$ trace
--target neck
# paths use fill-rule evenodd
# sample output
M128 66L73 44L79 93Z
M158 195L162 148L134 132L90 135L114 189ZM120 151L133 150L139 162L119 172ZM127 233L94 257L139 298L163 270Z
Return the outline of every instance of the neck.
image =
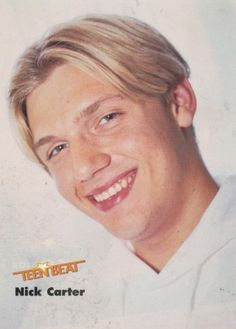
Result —
M211 202L218 190L218 186L217 185L208 172L202 163L201 170L193 170L192 174L186 185L184 196L184 201L176 213L170 213L170 216L175 218L169 218L165 221L171 223L169 226L161 228L158 233L140 241L136 241L132 242L136 255L158 272L160 272L166 264L192 232L200 221L204 212Z

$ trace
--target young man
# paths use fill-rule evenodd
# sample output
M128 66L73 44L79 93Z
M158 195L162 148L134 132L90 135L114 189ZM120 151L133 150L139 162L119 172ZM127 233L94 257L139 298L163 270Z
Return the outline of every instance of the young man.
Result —
M11 109L27 153L44 167L55 181L59 191L67 200L100 223L112 234L125 243L114 248L110 262L115 261L107 270L106 285L113 290L114 297L110 298L105 313L113 319L120 319L119 325L129 328L232 328L236 321L236 288L235 284L236 264L234 255L236 250L235 197L236 186L234 180L227 181L218 192L217 185L208 172L200 156L196 142L192 123L196 107L195 95L188 80L189 69L187 64L171 44L158 32L145 24L134 19L114 16L97 16L85 18L59 28L40 42L34 45L21 57L11 84L10 95Z

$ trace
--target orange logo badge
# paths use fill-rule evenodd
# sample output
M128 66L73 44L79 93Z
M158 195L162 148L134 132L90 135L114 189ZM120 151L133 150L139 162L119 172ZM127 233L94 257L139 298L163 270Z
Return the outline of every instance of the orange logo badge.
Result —
M67 274L71 272L78 272L78 265L86 262L84 261L86 260L78 260L80 261L76 261L58 264L51 264L47 261L43 262L39 262L32 268L31 269L18 271L13 273L13 275L21 275L23 281L30 280L39 279L41 278L55 276Z

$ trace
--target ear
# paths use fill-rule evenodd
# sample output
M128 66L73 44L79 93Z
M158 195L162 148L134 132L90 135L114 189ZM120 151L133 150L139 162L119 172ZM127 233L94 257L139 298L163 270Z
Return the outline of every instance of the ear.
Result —
M173 92L171 105L171 109L174 116L179 126L179 127L184 128L190 127L192 125L193 119L196 109L196 98L193 90L188 80L184 79L181 83L178 84L176 88Z

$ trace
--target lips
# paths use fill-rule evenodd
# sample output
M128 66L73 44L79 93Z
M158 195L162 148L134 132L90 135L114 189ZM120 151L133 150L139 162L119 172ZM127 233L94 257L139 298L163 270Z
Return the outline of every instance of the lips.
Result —
M92 202L94 206L100 210L105 211L109 210L118 204L126 198L130 191L133 185L136 175L137 169L132 170L124 173L116 177L116 178L102 186L92 191L88 198Z

